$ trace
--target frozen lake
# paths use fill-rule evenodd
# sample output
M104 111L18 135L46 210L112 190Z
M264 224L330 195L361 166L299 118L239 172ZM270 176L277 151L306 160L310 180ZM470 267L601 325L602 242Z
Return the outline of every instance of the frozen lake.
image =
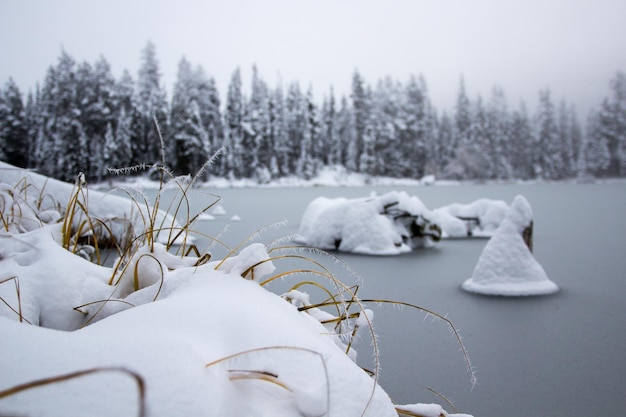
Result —
M219 237L233 247L257 229L287 219L286 226L265 231L257 241L267 243L276 237L295 233L306 205L316 197L363 197L374 191L403 190L418 197L431 209L455 202L468 203L479 198L502 199L510 203L517 194L525 195L535 213L534 254L549 276L562 290L555 295L531 298L495 298L470 294L460 290L460 284L470 276L487 240L445 240L435 248L392 257L374 257L339 254L362 278L359 297L396 300L419 305L447 316L460 331L479 381L473 389L459 348L443 321L434 322L418 311L386 305L368 305L375 313L374 323L379 339L381 368L380 383L396 403L437 402L454 411L428 389L440 392L452 401L459 411L483 417L615 415L626 408L626 250L626 184L607 184L464 185L460 186L410 187L277 188L200 190L220 195L226 214L198 224L203 232L217 237L228 224L229 231ZM364 335L357 348L360 365L371 368L371 341ZM208 205L213 197L197 193L192 198L192 212ZM301 275L271 288L278 293L302 279ZM338 267L334 267L339 278L352 285L354 278ZM200 240L199 249L207 248L208 242ZM242 221L230 221L233 215L239 216Z

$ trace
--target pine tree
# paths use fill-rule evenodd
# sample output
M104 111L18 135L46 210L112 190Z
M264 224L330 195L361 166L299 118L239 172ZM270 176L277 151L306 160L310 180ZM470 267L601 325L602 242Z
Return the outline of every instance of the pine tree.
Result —
M42 91L42 125L38 137L37 151L39 164L42 173L66 181L73 181L79 172L83 172L89 161L89 149L87 145L88 141L80 120L82 113L80 103L78 99L76 64L70 55L63 51L56 67L49 69Z
M514 111L511 116L509 147L510 161L512 172L512 177L527 180L534 177L533 159L534 157L534 142L533 131L531 123L525 103L521 102L518 110Z
M352 114L352 109L347 98L342 96L337 118L338 148L339 146L338 154L339 156L338 163L344 167L348 168L349 158L348 160L349 148L355 141L354 139L355 135L354 118Z
M240 69L238 67L233 73L229 84L226 102L225 119L225 134L224 145L227 151L226 158L222 158L221 171L223 176L242 178L245 173L245 169L243 159L243 127L244 99L242 94L241 77Z
M120 152L114 163L110 168L119 168L139 164L147 161L143 156L135 155L135 147L139 142L140 135L142 130L142 121L141 116L138 110L138 104L137 97L135 93L135 83L128 71L124 70L122 76L116 83L114 87L114 96L116 100L116 108L115 112L117 120L115 124L115 136L119 144L118 148Z
M160 150L159 127L164 142L167 137L168 112L165 92L160 83L161 75L154 45L149 41L142 53L142 60L137 79L137 109L141 118L141 122L136 140L133 144L133 155L135 160L139 160L143 162L154 163L160 160ZM158 122L158 128L155 120Z
M377 156L376 160L372 161L376 175L385 175L395 177L409 176L411 172L410 155L403 150L400 133L407 130L406 120L401 120L402 106L404 102L400 86L387 76L384 80L380 80L372 96L372 119L373 133L377 147L373 152Z
M360 165L360 160L368 160L370 157L363 155L364 149L364 137L366 133L369 135L368 129L371 129L370 122L370 102L367 92L367 88L365 82L359 72L355 70L352 79L352 89L351 94L355 134L353 140L348 149L347 162L347 168L352 171L363 172Z
M422 77L419 81L412 74L405 88L404 115L404 124L407 128L401 133L400 145L409 165L409 170L403 175L415 178L421 178L424 174L424 169L428 160L428 151L432 137L432 126L430 123L430 104L427 95L427 91L425 83Z
M556 108L552 102L550 90L542 90L539 95L539 105L535 123L537 131L535 138L534 157L535 173L539 178L551 180L562 179L564 176L564 165L562 157L560 140L556 114Z
M285 176L290 173L289 164L289 144L286 123L286 116L284 99L282 87L279 83L270 98L270 133L271 139L274 144L274 149L271 166L271 172L273 177Z
M298 163L301 159L302 143L304 140L304 133L306 129L306 120L305 101L300 89L298 82L292 82L288 88L285 103L285 116L286 132L288 140L288 173L298 175Z
M489 177L492 179L508 179L512 176L510 140L510 122L506 98L504 92L501 88L495 87L492 92L492 96L487 107L487 118L488 132L486 153L491 162L491 171Z
M597 177L608 175L611 158L609 148L608 141L604 133L603 122L598 112L592 112L587 123L587 132L583 146L584 160L584 170L585 174Z
M605 99L602 104L598 116L598 122L601 129L601 133L607 143L610 158L606 174L607 176L626 176L626 75L619 71L611 81L610 84L612 94L610 98Z
M328 98L324 100L321 112L322 112L322 132L321 137L322 147L327 150L322 155L322 164L330 166L336 165L341 162L341 148L338 125L338 111L337 111L333 88L331 86Z
M301 142L299 155L296 167L296 175L301 178L310 179L317 173L321 164L320 157L322 150L319 146L320 123L318 113L314 101L311 88L310 87L302 103L303 117L303 126L304 128Z
M444 173L443 169L451 163L455 152L453 148L454 138L455 133L452 118L444 111L439 122L438 129L437 140L438 148L436 164L437 170L436 175L440 175Z
M582 138L581 129L577 119L576 112L573 106L569 106L564 100L559 104L558 116L559 134L561 149L561 157L563 161L563 177L574 177L578 175L578 161L580 153L581 142Z
M77 71L77 96L81 109L81 115L80 119L86 139L86 145L89 150L88 164L83 169L87 177L99 179L104 175L102 157L102 150L104 146L105 136L110 125L115 122L117 101L115 94L115 80L111 72L109 64L102 55L92 68L88 63L81 64Z
M41 123L41 116L42 112L40 108L41 104L39 84L36 85L35 93L29 92L26 103L25 110L26 136L27 134L28 147L26 151L28 156L27 161L27 168L34 168L35 164L36 140Z
M126 167L132 165L131 159L132 155L133 121L132 115L127 113L126 107L121 107L119 111L115 125L116 125L114 135L115 145L112 150L108 164L104 168L117 168Z
M29 143L27 133L26 115L21 93L12 78L10 77L3 90L0 89L0 159L17 166L22 167L27 167Z
M259 75L256 65L254 65L252 76L252 90L245 117L245 121L253 134L249 136L244 135L249 141L244 140L244 146L247 151L246 156L247 164L250 169L250 174L263 181L268 181L271 177L270 170L272 155L273 144L271 140L270 129L269 89L266 83Z
M214 79L206 76L202 67L198 66L196 70L194 78L198 83L197 87L198 95L197 100L201 119L203 120L204 126L207 132L208 146L207 154L211 156L221 148L224 135L224 131L221 114L219 93Z
M471 124L472 124L471 108L471 104L466 92L464 79L461 77L455 108L454 122L455 132L455 139L452 148L456 148L456 146L461 145L469 140Z
M171 163L177 173L190 174L199 173L205 163L221 141L222 129L220 118L218 94L213 80L208 78L200 65L194 71L184 57L179 63L179 69L172 99L170 118L170 132L171 142L169 146Z

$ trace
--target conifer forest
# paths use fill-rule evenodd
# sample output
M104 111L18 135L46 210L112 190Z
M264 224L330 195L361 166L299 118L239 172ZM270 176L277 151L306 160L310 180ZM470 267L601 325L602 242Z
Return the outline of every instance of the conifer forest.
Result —
M435 109L430 100L426 80L418 75L402 81L387 77L371 83L354 70L349 96L335 97L332 88L321 98L313 96L311 87L304 89L295 81L270 87L253 67L250 91L243 91L240 69L234 69L225 96L218 92L214 79L202 69L183 58L179 61L176 81L170 95L163 87L155 45L148 43L141 53L141 64L135 79L127 70L116 80L104 56L94 63L78 63L64 50L55 65L50 66L41 85L24 95L11 78L0 89L0 160L69 182L81 171L92 181L103 181L113 175L109 169L160 163L163 148L167 166L177 175L196 174L210 157L223 148L223 153L203 175L254 179L261 183L288 176L310 179L324 166L341 166L350 172L401 178L420 178L427 175L456 180L558 180L574 178L626 177L626 75L619 71L607 84L606 98L581 120L574 106L564 101L556 102L549 89L539 91L536 103L509 106L502 88L494 88L490 97L468 97L461 77L453 109Z

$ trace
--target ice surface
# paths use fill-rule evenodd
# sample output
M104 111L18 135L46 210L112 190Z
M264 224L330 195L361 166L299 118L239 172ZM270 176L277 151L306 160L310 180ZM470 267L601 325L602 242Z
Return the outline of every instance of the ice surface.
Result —
M533 215L531 206L523 196L519 195L514 199L503 221L485 247L476 265L472 276L463 283L462 288L468 291L482 294L508 296L523 296L547 294L553 293L559 290L558 286L548 278L542 266L537 262L522 236L525 229L533 224Z

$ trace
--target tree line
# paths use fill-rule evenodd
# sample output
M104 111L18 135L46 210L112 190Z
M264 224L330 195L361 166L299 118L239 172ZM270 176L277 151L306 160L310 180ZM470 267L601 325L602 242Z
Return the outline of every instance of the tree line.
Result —
M243 92L240 69L233 72L223 106L214 79L182 57L170 101L163 86L155 46L150 42L141 52L141 64L135 81L127 70L116 80L104 56L94 63L78 63L63 50L56 65L50 67L42 84L24 98L12 78L0 90L0 160L36 170L43 174L71 182L80 171L92 180L101 181L111 174L107 169L159 163L164 150L168 167L176 174L197 173L214 153L225 148L224 154L203 174L233 178L252 178L262 182L286 176L313 178L324 166L342 166L349 171L380 177L417 178L432 174L439 178L484 180L531 179L557 180L580 177L626 177L626 76L619 71L609 83L608 95L582 125L574 107L564 101L555 104L549 89L540 91L535 109L530 111L524 103L510 110L503 90L495 87L488 99L468 97L462 78L453 110L440 112L432 105L424 78L412 76L404 82L387 77L371 86L358 71L353 72L350 96L335 97L332 87L320 103L313 97L312 88L303 90L297 81L272 87L265 82L253 66L250 92Z

